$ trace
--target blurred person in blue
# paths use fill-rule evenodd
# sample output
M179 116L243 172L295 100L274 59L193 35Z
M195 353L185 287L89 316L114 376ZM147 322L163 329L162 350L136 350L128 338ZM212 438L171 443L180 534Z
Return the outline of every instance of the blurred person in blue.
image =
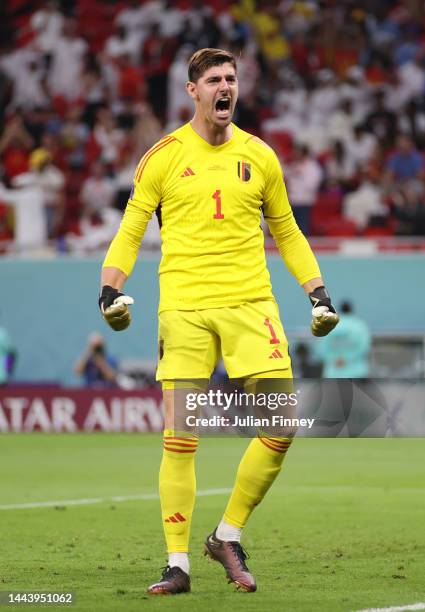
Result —
M369 374L369 354L371 346L371 335L367 325L364 321L353 313L353 305L348 301L343 301L340 307L340 323L331 335L327 336L320 340L318 348L318 355L323 361L323 378L367 378Z
M76 362L74 370L77 375L83 377L85 385L91 387L109 387L117 385L118 367L118 363L116 359L107 352L104 337L100 334L95 332L90 334L88 338L87 346L80 358Z
M0 386L6 385L8 383L13 372L14 365L16 360L16 353L11 341L10 337L6 329L0 326Z

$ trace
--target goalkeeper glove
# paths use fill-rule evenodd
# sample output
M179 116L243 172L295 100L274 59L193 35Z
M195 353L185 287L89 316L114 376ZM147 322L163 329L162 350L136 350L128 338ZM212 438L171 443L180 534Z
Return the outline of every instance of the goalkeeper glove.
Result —
M120 331L125 329L130 325L131 319L131 315L127 305L134 304L134 299L131 297L120 292L116 289L108 285L102 286L102 291L98 303L104 319L110 327L116 331Z
M339 323L339 317L334 307L332 306L330 297L325 287L321 286L315 289L308 295L313 306L312 311L311 331L314 336L322 337L327 335Z

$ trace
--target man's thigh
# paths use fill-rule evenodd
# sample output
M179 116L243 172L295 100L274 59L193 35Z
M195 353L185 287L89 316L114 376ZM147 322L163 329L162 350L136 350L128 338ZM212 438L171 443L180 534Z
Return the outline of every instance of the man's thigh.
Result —
M274 300L263 300L244 304L234 307L214 310L214 328L220 338L222 355L229 378L240 378L278 371L287 371L286 377L291 378L291 362L288 350L288 344L280 318L278 307Z
M159 314L159 355L157 373L157 380L200 379L209 379L219 357L219 340L217 334L205 324L203 317L199 311L166 311Z

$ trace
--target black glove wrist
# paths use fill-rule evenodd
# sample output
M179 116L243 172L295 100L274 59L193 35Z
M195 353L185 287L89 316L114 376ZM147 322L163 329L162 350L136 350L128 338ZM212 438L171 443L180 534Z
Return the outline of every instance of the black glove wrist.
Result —
M308 294L313 308L324 306L328 308L330 312L335 313L336 311L332 305L331 300L329 294L324 286L319 286L312 291Z
M112 305L117 297L124 295L124 294L120 292L116 289L108 285L103 286L98 302L99 306L102 313L106 310L105 309Z

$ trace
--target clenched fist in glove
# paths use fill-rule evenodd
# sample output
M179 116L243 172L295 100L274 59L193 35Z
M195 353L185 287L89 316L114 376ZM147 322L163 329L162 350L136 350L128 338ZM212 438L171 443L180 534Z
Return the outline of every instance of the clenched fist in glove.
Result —
M130 325L131 319L131 315L128 306L134 304L134 299L131 297L120 292L116 289L108 285L102 286L102 291L99 300L99 306L102 313L103 317L109 326L116 331L120 331L125 329Z
M339 323L339 317L334 307L332 306L330 297L325 287L321 286L315 289L308 295L313 306L312 313L311 330L313 335L319 337L326 336Z

